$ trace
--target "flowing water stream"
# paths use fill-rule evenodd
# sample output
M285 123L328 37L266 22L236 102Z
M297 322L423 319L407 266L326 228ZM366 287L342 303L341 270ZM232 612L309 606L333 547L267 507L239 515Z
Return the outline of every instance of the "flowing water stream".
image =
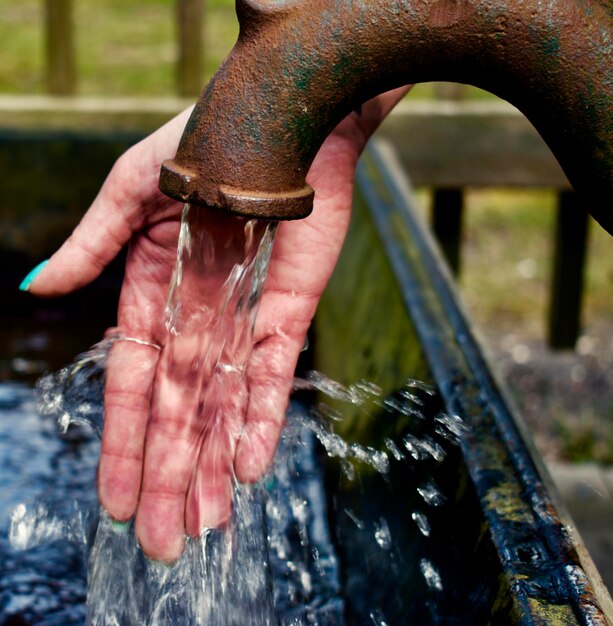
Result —
M0 441L14 440L15 449L0 450L1 473L8 485L19 475L30 456L37 468L24 474L2 502L2 525L10 510L10 546L0 538L0 556L8 566L0 577L0 624L50 624L133 625L194 624L231 625L371 623L381 626L392 623L388 596L406 584L423 585L427 593L439 593L444 587L435 562L423 555L410 568L400 547L400 520L359 508L354 495L375 479L393 490L390 473L414 474L413 484L403 484L405 500L413 503L410 517L419 536L431 540L431 512L446 509L446 497L426 469L444 462L465 428L460 419L439 412L435 389L412 379L388 397L375 384L362 382L346 387L314 371L295 382L295 390L324 398L316 407L293 401L273 466L259 484L247 486L232 480L233 514L225 530L206 530L201 537L188 539L181 559L172 567L147 560L140 550L131 525L119 531L98 507L93 486L98 444L91 432L101 434L104 373L110 348L125 337L116 336L102 342L65 369L38 382L38 416L33 410L32 394L26 388L11 386L14 420L23 420L17 428L2 420ZM185 417L179 426L200 434L200 444L192 460L197 466L199 453L226 455L229 438L240 432L247 393L245 366L251 350L253 327L274 238L274 224L241 220L241 228L228 230L223 217L207 220L201 211L185 209L176 266L167 309L168 340L160 359L170 383L153 401L163 407L172 398L176 414ZM400 416L416 427L389 433L375 446L349 441L335 433L335 424L343 421L342 406L358 407L367 421L376 414L398 424ZM351 551L363 554L363 579L343 566L352 560ZM388 582L387 587L363 593L368 575ZM338 466L338 474L323 471L322 456ZM84 606L86 561L88 565L87 611ZM57 421L63 434L53 433L52 420ZM417 571L420 581L407 582ZM328 496L331 485L340 495Z

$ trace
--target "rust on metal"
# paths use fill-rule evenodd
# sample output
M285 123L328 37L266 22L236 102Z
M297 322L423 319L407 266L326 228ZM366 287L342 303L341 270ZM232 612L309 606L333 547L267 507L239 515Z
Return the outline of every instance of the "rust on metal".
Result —
M241 27L238 43L200 97L174 159L163 164L159 187L172 197L241 214L276 219L293 219L306 216L311 211L312 193L304 180L311 163L326 136L343 117L374 95L403 84L430 81L469 83L494 93L518 107L540 132L595 218L613 233L613 9L607 0L383 0L237 0L237 12Z

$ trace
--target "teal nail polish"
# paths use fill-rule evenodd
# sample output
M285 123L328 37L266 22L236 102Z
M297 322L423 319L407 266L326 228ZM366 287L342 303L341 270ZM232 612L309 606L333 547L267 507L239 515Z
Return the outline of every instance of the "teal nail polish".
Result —
M39 264L27 274L27 275L20 284L19 289L22 291L28 291L31 285L36 278L44 268L50 260L47 259Z
M121 533L126 533L129 529L129 521L127 522L121 522L116 520L112 520L111 523L111 527L114 532Z

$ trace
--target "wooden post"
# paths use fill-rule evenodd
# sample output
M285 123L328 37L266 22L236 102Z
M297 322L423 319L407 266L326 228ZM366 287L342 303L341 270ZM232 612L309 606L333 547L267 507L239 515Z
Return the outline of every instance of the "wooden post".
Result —
M458 188L451 188L447 189L435 189L433 193L433 201L431 219L432 228L454 276L458 277L460 269L460 260L462 229L463 205L463 190Z
M574 349L580 331L584 268L587 244L588 216L586 211L579 201L575 193L571 191L561 191L558 197L557 220L555 235L554 263L550 299L548 334L549 346L555 349Z
M462 188L448 188L434 188L433 193L433 199L431 219L432 228L438 240L453 275L457 278L459 276L461 261L462 218L464 207ZM455 83L448 83L436 82L434 86L434 94L437 99L444 100L460 101L466 99L466 85Z
M204 38L203 34L204 16L204 0L177 0L177 15L179 46L179 55L177 63L177 83L179 96L194 96L200 93L204 85Z
M48 92L53 95L72 95L75 91L76 79L73 19L73 5L72 0L45 0L46 58L46 80Z

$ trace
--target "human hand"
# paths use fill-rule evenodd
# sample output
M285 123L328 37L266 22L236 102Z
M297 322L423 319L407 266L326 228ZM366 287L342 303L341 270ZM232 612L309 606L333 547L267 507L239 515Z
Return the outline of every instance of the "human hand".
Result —
M165 306L177 251L183 205L164 196L157 188L160 162L174 154L190 111L184 112L120 157L81 223L29 286L31 294L54 297L78 289L94 279L128 241L130 245L118 311L118 332L128 340L115 342L109 355L104 402L105 421L98 477L99 501L114 519L125 522L136 513L135 532L145 553L156 560L174 561L182 551L185 533L196 536L206 527L220 526L230 515L233 477L243 482L254 482L264 473L274 454L286 410L296 362L321 295L336 263L349 222L356 162L369 136L408 89L402 87L363 104L360 114L352 113L327 137L306 178L315 191L314 211L306 220L280 223L250 347L244 355L243 393L228 399L214 399L228 415L214 430L204 423L188 367L203 346L182 344L166 328ZM204 210L196 219L219 236L242 242L245 221ZM203 299L215 291L202 280Z

